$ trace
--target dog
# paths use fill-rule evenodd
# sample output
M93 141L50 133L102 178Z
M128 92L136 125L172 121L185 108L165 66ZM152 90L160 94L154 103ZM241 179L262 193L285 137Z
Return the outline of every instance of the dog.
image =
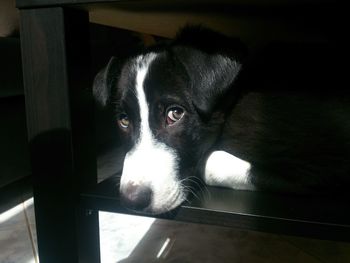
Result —
M340 67L335 59L329 59L327 51L334 51L311 45L304 51L300 46L286 53L280 44L250 57L240 41L202 27L185 27L173 42L151 47L123 62L114 57L96 76L93 88L95 98L102 107L112 103L116 113L116 124L126 153L120 183L120 194L123 204L129 209L145 213L158 214L173 210L185 201L191 189L191 182L199 175L207 185L243 190L268 191L298 194L328 194L337 192L349 186L350 164L350 100Z

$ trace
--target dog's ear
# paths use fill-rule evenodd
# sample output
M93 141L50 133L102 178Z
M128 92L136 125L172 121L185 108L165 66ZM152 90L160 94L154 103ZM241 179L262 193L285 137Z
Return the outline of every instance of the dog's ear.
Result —
M190 81L193 103L198 112L204 117L208 117L215 111L223 110L234 100L239 90L234 90L233 85L241 69L241 63L237 60L225 54L213 53L207 53L200 50L187 47L178 47L178 55L179 59L185 68L189 77Z
M118 60L114 57L112 57L109 61L106 67L99 71L94 80L93 85L93 95L95 99L100 106L104 107L110 102L112 94L113 87L115 87L117 82L118 76L118 69L120 68L120 64Z
M239 39L230 37L200 25L188 25L181 30L176 37L174 44L176 51L176 55L184 66L191 81L191 87L193 95L193 103L197 110L202 116L210 118L211 114L215 111L219 111L223 112L234 103L239 91L233 85L241 69L242 61L248 56L248 51L246 47Z

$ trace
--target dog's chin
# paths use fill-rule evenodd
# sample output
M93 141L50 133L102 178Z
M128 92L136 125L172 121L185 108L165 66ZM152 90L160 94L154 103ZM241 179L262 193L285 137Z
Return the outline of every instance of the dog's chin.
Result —
M146 213L157 215L166 213L173 212L186 200L186 196L185 194L181 192L175 197L177 198L170 199L165 202L157 203L159 204L154 204L152 203L148 209L147 207Z
M126 208L134 213L152 215L158 215L175 212L177 208L179 208L180 207L182 203L186 201L186 194L182 191L178 191L177 193L171 194L165 199L156 201L157 200L152 200L151 204L147 207L141 210L137 210L131 209L127 207Z

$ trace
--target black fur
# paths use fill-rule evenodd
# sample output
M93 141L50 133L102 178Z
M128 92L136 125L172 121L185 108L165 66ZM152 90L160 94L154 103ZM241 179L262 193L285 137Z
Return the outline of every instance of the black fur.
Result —
M225 124L224 130L220 142L220 147L253 164L252 172L253 182L258 188L271 191L308 194L312 193L323 194L345 193L350 181L350 99L349 82L344 71L342 60L343 56L342 50L330 45L322 44L293 44L279 43L270 46L252 57L250 62L246 64L237 83L242 91L238 104L233 109Z

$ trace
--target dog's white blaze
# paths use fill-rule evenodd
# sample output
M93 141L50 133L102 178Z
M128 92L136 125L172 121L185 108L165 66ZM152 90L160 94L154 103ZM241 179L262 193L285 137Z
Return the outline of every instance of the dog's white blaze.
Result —
M207 160L205 170L205 175L204 177L206 184L214 186L220 186L227 187L239 190L254 190L255 188L251 183L249 173L250 175L251 164L228 153L224 151L214 151Z
M177 159L175 151L155 139L149 125L149 109L144 90L144 81L151 63L156 57L156 53L151 53L144 56L139 56L136 60L136 94L139 104L141 121L140 126L140 136L137 143L129 153L125 156L123 171L121 179L121 189L131 182L136 185L145 185L151 188L153 193L151 203L148 209L152 212L162 212L173 209L184 201L184 195L181 184L177 178Z

